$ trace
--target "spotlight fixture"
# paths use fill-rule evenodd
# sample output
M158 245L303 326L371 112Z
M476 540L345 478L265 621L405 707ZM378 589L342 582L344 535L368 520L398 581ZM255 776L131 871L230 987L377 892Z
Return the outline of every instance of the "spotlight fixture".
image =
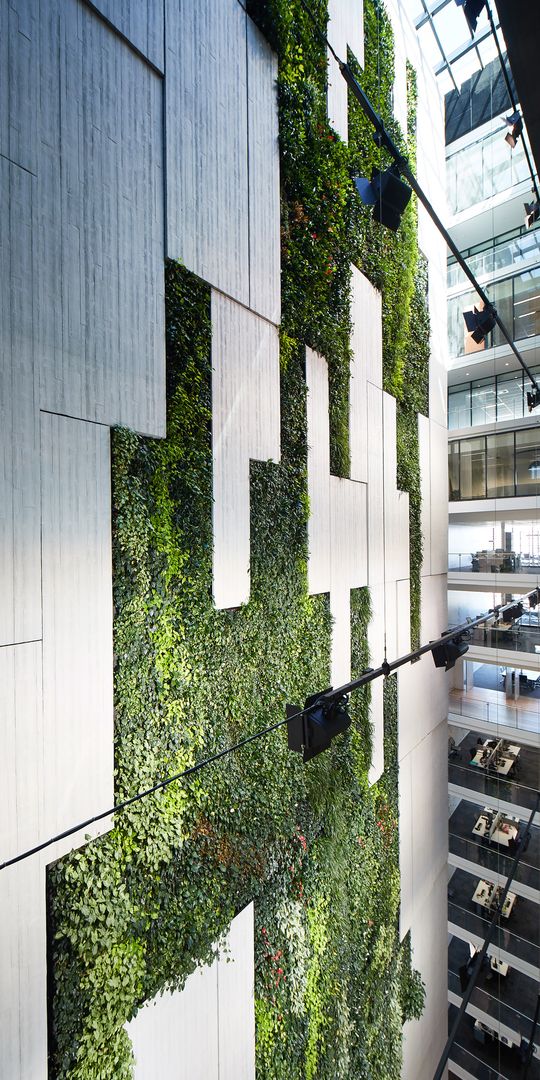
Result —
M505 116L505 121L511 130L505 135L505 140L513 150L517 143L517 141L523 131L523 120L518 110L506 118Z
M398 229L402 215L411 197L412 192L410 187L400 178L399 169L395 165L383 171L374 170L370 181L362 177L354 177L356 189L363 203L374 207L373 215L374 219L394 231Z
M529 608L534 609L540 601L540 589L537 589L531 593L529 597Z
M527 391L527 399L528 411L531 412L540 404L540 390L536 389L531 391Z
M479 16L485 5L485 0L456 0L456 4L463 7L464 13L471 32L473 35L475 32Z
M484 340L488 333L492 331L496 323L496 309L491 305L487 305L483 309L479 309L475 306L472 311L465 311L463 314L467 330L471 335L472 339L478 344Z
M518 602L507 608L504 612L504 618L505 622L512 622L519 618L523 615L524 608L522 602Z
M348 698L344 696L337 700L324 700L328 690L311 696L306 699L303 712L300 706L286 704L288 740L289 749L303 754L304 763L329 748L333 738L346 730L352 722L346 708Z
M448 639L444 642L434 646L432 650L433 659L436 667L444 667L447 672L455 666L456 661L468 651L469 645L466 643L470 636L469 631L463 631L453 638Z
M525 215L525 225L527 228L531 228L535 222L539 220L540 216L540 205L538 201L535 201L530 203L524 203Z

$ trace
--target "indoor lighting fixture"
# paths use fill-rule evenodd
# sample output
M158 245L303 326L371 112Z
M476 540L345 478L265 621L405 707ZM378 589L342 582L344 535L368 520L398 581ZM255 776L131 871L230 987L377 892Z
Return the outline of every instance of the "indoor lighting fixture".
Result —
M525 213L525 226L530 229L534 223L540 219L540 205L538 201L535 201L530 203L524 203Z
M496 323L496 309L491 305L489 305L480 310L475 306L472 311L465 311L463 314L467 330L471 335L472 338L478 345L484 340L488 333L492 331Z
M528 465L528 471L532 479L540 479L540 460L535 460Z
M370 181L362 177L354 177L356 189L363 203L374 207L373 215L374 219L394 231L398 229L402 215L410 199L412 192L410 187L401 180L398 168L394 165L383 171L374 170Z
M456 0L456 4L463 7L464 13L472 35L475 32L479 16L485 5L485 0Z
M532 592L529 596L529 608L534 609L540 601L540 589L536 589L536 590Z
M337 700L325 699L326 691L306 698L303 712L300 706L286 704L288 740L289 749L303 754L304 763L329 748L333 738L346 730L352 722L346 708L348 698L343 696Z
M468 631L464 631L454 637L435 646L432 650L433 659L436 667L444 667L447 672L455 666L456 661L468 651L469 646L466 640L469 636Z
M515 148L518 139L523 131L523 120L518 110L516 112L505 118L505 123L512 129L505 135L505 140L512 149Z
M527 391L527 399L528 411L531 412L540 404L540 390L535 388L531 391Z

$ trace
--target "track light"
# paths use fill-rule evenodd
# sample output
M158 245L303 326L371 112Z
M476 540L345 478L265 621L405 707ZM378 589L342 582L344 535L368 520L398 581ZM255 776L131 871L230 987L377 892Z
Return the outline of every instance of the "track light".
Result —
M436 667L444 667L447 672L455 666L456 661L468 651L469 646L466 640L469 636L468 631L462 631L461 633L450 639L433 647L432 652L433 659Z
M409 186L401 180L398 168L394 165L383 171L374 170L370 181L362 177L355 177L354 182L358 193L363 203L374 207L373 215L374 219L394 231L398 229L402 215L411 197L412 192Z
M540 205L538 201L535 201L530 203L524 203L525 213L525 226L530 229L534 223L540 219Z
M534 609L540 601L540 589L536 589L536 590L532 592L529 596L528 600L530 609Z
M507 622L512 622L519 618L523 615L524 608L522 602L517 602L504 610L504 620Z
M349 699L345 695L337 700L324 700L329 690L307 697L304 708L308 712L303 712L300 706L286 704L287 725L289 749L303 754L304 763L329 748L333 738L348 729L352 721L345 707Z
M485 5L485 0L456 0L456 4L463 7L466 19L472 34L475 32L479 16Z
M511 129L505 136L505 141L509 144L512 149L515 148L518 139L523 131L523 120L518 110L504 119L506 123Z
M487 305L483 309L479 309L475 306L472 311L464 311L463 315L468 332L471 333L472 339L479 344L484 340L488 333L492 331L496 323L496 309L491 305Z
M533 391L527 391L527 399L528 411L531 412L540 404L540 390L535 388Z

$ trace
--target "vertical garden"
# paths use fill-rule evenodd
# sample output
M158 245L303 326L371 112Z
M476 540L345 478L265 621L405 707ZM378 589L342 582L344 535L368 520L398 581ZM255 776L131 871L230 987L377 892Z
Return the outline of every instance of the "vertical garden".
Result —
M428 338L425 270L417 247L415 207L411 202L396 235L374 224L354 192L351 176L387 164L355 102L349 102L349 146L342 144L326 120L326 57L299 0L249 0L248 9L277 52L282 194L281 463L251 465L251 599L235 611L215 611L211 599L212 510L210 289L176 263L166 268L168 435L162 442L117 430L113 442L116 797L118 801L281 718L285 701L298 701L329 683L331 625L328 598L307 593L307 521L305 345L327 357L330 378L332 470L346 477L348 470L348 395L351 261L383 292L384 386L398 401L398 482L411 493L411 634L418 639L421 548L417 412L427 410ZM369 789L370 734L367 690L351 701L353 727L307 767L289 752L281 730L122 812L113 831L52 867L48 874L51 1076L63 1080L124 1080L132 1075L132 1051L124 1026L142 1003L165 987L181 987L197 964L207 961L237 910L255 901L257 1076L266 1080L392 1080L400 1076L402 1022L422 1011L422 981L412 968L409 942L398 937L399 894L396 683L391 677L385 687L385 774ZM415 74L409 70L409 131L401 134L392 119L393 50L390 23L379 0L365 0L365 67L357 76L414 164ZM366 635L370 614L369 591L363 588L352 593L353 676L367 666ZM323 28L327 17L325 0L311 0Z

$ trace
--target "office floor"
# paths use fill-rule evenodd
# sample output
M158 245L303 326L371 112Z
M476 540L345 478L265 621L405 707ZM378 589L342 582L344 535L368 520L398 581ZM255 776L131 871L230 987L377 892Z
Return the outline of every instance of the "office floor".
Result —
M515 936L536 946L540 946L540 927L539 908L537 904L523 897L518 897L509 919L501 918L501 928L509 934L511 938ZM483 869L478 868L478 874L474 875L457 868L454 872L449 882L449 898L453 905L462 909L464 915L471 913L476 919L481 918L483 925L483 936L487 931L491 915L476 907L472 901L472 896L477 885L484 873ZM507 947L512 951L512 944Z
M474 686L497 691L501 693L502 703L504 704L505 692L498 665L484 664L479 667L474 673ZM531 691L527 690L523 691L521 696L528 700L540 700L540 685Z
M512 967L506 977L488 978L489 970L481 970L476 983L476 988L488 994L494 1001L517 1011L522 1017L521 1027L524 1031L528 1030L526 1021L533 1021L538 991L538 984L533 980ZM468 962L470 954L468 943L455 936L450 941L448 952L448 961L449 971L459 979L459 968ZM501 1020L512 1028L511 1019L501 1016Z
M467 1015L463 1019L458 1032L456 1052L451 1054L451 1058L458 1064L462 1063L458 1058L457 1050L460 1046L469 1054L475 1057L477 1069L481 1069L483 1063L488 1065L506 1080L521 1080L523 1067L516 1049L511 1050L498 1042L487 1039L483 1045L476 1041L473 1033L474 1019ZM534 1058L528 1069L528 1080L540 1080L540 1062ZM462 1065L474 1076L487 1076L486 1070L473 1072L474 1065L470 1059L465 1058ZM457 1013L457 1008L450 1004L448 1012L450 1029L453 1024Z
M513 781L496 776L488 776L485 770L470 764L470 750L476 746L478 738L484 740L487 736L471 730L464 737L458 749L461 753L461 759L454 756L449 759L449 782L490 797L490 799L498 799L531 809L535 804L536 794L540 787L540 750L533 747L522 747L519 759L517 776ZM517 735L515 744L520 744Z
M449 848L450 852L477 864L486 871L506 875L511 871L512 855L505 855L502 848L495 844L490 846L485 843L475 841L472 835L472 830L477 819L483 809L484 803L472 803L462 799L449 819ZM516 873L516 880L540 890L540 829L533 826L529 848L519 863ZM521 824L521 831L525 827Z

